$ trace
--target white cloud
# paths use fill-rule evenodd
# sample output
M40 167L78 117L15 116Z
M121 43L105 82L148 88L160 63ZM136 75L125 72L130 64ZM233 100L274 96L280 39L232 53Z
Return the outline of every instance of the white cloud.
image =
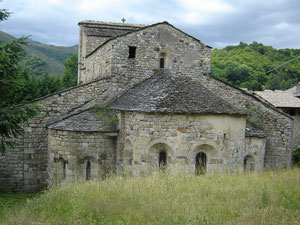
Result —
M213 18L213 17L223 13L230 13L235 11L234 7L228 3L222 0L178 0L178 2L184 10L184 12L182 15L183 20L185 23L194 24L202 24L206 23Z

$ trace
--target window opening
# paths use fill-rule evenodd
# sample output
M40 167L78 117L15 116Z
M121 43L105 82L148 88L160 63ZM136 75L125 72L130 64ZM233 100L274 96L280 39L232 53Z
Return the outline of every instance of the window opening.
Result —
M66 173L67 161L65 160L63 160L63 178L66 179Z
M129 54L128 58L135 58L136 56L136 47L132 46L129 46Z
M253 157L249 155L247 155L244 159L244 171L249 171L247 172L254 171L255 169L255 161Z
M167 164L167 155L165 151L160 151L159 156L159 168L161 169L165 169Z
M205 174L206 172L206 165L207 161L205 153L201 152L199 152L196 156L196 165L195 163L196 171L196 175L198 175Z
M160 68L162 68L163 69L165 65L165 59L164 58L160 58Z
M86 180L90 180L91 176L91 164L89 160L86 165Z

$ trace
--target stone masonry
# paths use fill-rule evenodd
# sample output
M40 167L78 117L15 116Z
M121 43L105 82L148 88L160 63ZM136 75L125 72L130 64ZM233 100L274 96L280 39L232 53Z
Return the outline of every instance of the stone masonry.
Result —
M148 174L161 169L167 169L174 173L193 173L200 174L213 171L242 171L246 170L259 171L266 169L282 169L291 167L291 155L290 142L292 135L293 118L266 102L242 90L229 85L213 77L210 73L210 47L166 22L154 24L150 26L108 23L91 21L79 22L80 29L78 86L32 101L41 107L40 114L23 125L25 133L13 140L19 144L15 148L7 150L6 154L0 156L0 188L8 191L35 192L45 189L64 180L71 181L94 179L101 179L109 173L119 173L125 170L135 176ZM97 112L91 111L96 107L102 109Z

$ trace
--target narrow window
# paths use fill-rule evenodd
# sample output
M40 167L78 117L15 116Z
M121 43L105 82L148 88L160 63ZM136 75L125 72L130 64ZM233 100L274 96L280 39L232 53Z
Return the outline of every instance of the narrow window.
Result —
M161 169L165 169L167 164L167 156L166 152L162 151L160 151L159 156L159 168Z
M129 54L128 58L135 58L136 56L136 47L132 46L129 46Z
M63 178L66 179L66 173L67 161L65 160L63 160Z
M164 58L160 58L160 68L162 68L163 69L165 65L165 59Z
M196 175L205 174L206 170L206 157L205 153L201 152L199 152L196 157L196 161L195 165L196 171L195 170L196 174Z
M91 176L91 164L89 160L86 165L86 180L90 180Z

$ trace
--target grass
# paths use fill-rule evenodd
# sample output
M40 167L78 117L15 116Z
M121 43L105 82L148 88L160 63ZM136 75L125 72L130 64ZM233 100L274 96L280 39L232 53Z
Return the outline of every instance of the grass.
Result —
M0 220L1 222L1 218L5 216L7 213L12 214L13 212L17 212L19 209L25 205L28 199L31 199L39 195L35 194L20 194L4 193L0 192Z
M300 169L294 169L289 171L275 172L267 172L260 174L245 174L241 175L225 174L215 174L204 176L172 176L168 174L160 174L155 176L134 178L124 177L113 177L100 181L93 181L71 184L64 184L59 187L55 187L36 198L28 201L17 213L13 210L8 211L0 219L0 224L236 224L246 225L251 224L300 224Z

